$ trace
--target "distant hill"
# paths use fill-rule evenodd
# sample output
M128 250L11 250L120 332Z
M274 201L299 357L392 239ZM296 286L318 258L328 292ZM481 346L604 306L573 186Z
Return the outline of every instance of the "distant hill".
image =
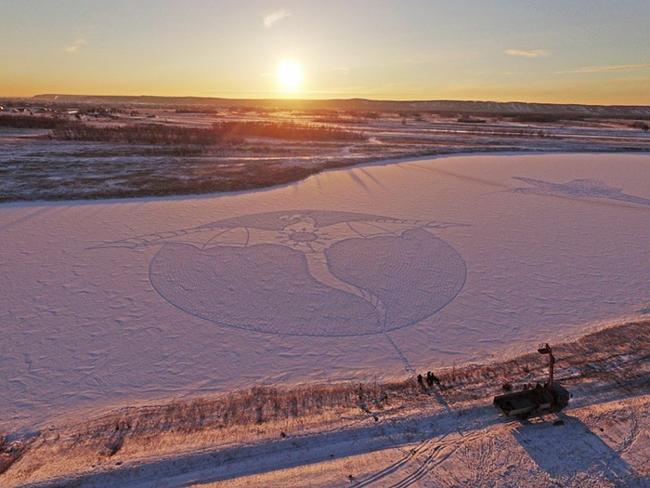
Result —
M34 96L32 100L44 102L68 104L121 104L151 106L196 106L258 108L272 108L300 110L331 110L411 112L465 113L495 115L547 114L584 117L609 117L642 118L650 117L650 106L620 106L510 102L433 100L427 101L406 101L374 100L357 98L349 99L311 100L285 99L238 99L198 97L123 96L66 95L62 94L43 94Z

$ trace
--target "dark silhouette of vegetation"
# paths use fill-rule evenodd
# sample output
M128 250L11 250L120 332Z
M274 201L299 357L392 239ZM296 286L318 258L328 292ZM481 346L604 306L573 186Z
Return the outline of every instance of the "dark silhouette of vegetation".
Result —
M69 126L72 124L69 120L61 118L51 117L45 117L26 115L4 115L0 115L0 127L31 129L56 129Z
M358 118L347 117L329 116L324 116L322 117L316 117L312 119L314 123L323 124L354 124L358 125L366 123L367 121L366 119Z
M244 137L253 137L305 141L356 141L365 139L361 133L317 125L305 125L288 122L218 122L210 128L194 128L156 124L147 124L107 127L100 127L81 124L73 124L55 128L52 133L53 138L65 140L90 141L135 144L171 144L194 145L232 144L242 142Z
M313 117L324 116L329 116L336 117L339 115L338 111L329 109L311 109L313 110L294 111L293 113L298 116L309 116Z
M364 119L378 119L382 116L377 112L367 111L351 110L343 111L343 114L353 117Z
M78 141L92 141L116 143L157 145L161 144L172 145L210 145L224 141L213 130L205 128L193 128L170 126L158 124L147 124L107 127L101 127L82 124L76 124L67 127L57 128L52 131L52 137L56 139Z
M577 121L585 119L579 116L562 114L542 113L531 113L529 114L514 114L510 115L513 121L528 123L553 123L561 121L570 121L568 120Z
M461 115L457 120L457 122L461 123L465 123L480 124L486 123L485 119L476 118L469 115Z
M282 139L304 141L357 141L366 139L362 133L339 129L320 125L304 124L299 124L291 122L220 122L213 125L214 130L223 137L257 137Z
M174 113L183 114L199 114L214 115L218 115L219 111L213 108L193 107L188 108L176 108Z

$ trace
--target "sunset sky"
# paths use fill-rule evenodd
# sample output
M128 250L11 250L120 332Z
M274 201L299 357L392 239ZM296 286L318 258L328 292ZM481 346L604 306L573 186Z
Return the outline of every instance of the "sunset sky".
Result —
M464 0L442 1L429 0L269 1L245 0L108 0L0 0L0 96L29 96L40 93L206 96L242 98L290 97L307 98L452 99L508 100L616 104L650 104L650 0Z

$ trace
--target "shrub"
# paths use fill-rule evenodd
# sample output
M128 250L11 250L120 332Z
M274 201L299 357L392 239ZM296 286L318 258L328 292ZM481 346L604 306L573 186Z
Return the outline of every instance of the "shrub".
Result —
M305 125L291 122L218 122L213 125L213 130L222 137L257 137L307 141L352 141L363 140L366 138L360 133L326 126L309 124Z
M637 121L630 124L630 128L640 129L646 132L650 129L650 127L647 122Z
M361 133L318 125L304 125L287 122L218 122L210 128L194 128L156 124L147 124L107 127L98 127L77 123L54 128L52 137L65 140L92 141L135 144L164 144L209 145L221 143L240 143L244 137L256 137L305 141L354 141L366 139Z
M457 120L457 122L461 123L465 123L480 124L486 123L486 120L484 119L475 118L469 115L461 115Z
M4 115L0 115L0 127L22 128L39 129L54 129L68 126L74 123L66 119L53 117L46 117L26 115Z
M133 144L168 144L207 145L219 142L217 135L210 129L192 128L168 126L157 124L149 124L107 127L99 127L82 124L77 124L67 127L57 128L52 131L52 136L57 139L81 141L92 141Z

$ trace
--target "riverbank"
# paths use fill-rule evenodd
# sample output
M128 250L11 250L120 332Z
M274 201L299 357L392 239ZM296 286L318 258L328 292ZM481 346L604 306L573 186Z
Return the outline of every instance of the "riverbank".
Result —
M650 321L637 321L602 329L568 343L552 344L557 358L557 380L572 393L571 405L564 413L547 415L528 424L505 420L489 403L507 382L515 388L546 379L546 358L534 352L505 361L433 370L441 383L430 388L419 386L413 377L390 383L354 383L305 385L295 388L258 388L187 401L177 400L166 404L120 409L94 419L52 425L13 445L21 453L1 477L5 486L113 486L175 486L227 480L261 486L279 482L300 485L307 475L314 486L348 482L357 487L380 481L384 484L412 477L436 479L441 487L454 476L481 476L497 487L508 482L499 474L515 461L498 453L509 441L521 462L537 464L530 474L520 465L514 474L523 482L539 477L536 486L549 486L557 482L624 479L627 486L640 486L650 473L642 458L650 447L646 433L650 420L650 359L646 351L650 338ZM577 445L587 429L588 447L572 454L571 470L554 473L553 453L537 437L551 436L548 441ZM475 455L489 465L469 464L459 470L459 462ZM591 457L606 452L605 464L593 466Z

